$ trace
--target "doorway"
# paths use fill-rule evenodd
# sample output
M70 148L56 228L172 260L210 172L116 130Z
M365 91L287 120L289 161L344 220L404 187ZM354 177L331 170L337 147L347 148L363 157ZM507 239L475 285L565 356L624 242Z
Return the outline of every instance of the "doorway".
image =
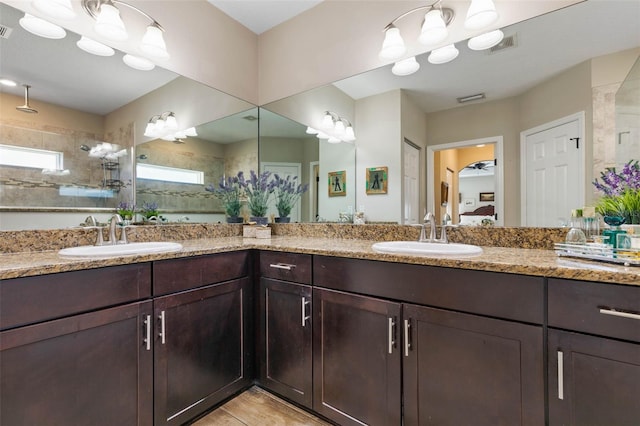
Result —
M419 209L420 197L420 148L405 138L403 146L403 191L404 205L403 224L415 224L419 223L420 217Z
M461 141L444 144L427 146L427 210L434 213L440 220L444 214L443 206L440 205L439 196L441 185L441 180L444 181L445 177L436 176L436 169L440 169L440 166L436 167L436 163L435 158L437 153L448 150L454 150L475 147L482 145L491 145L493 148L495 189L493 192L492 197L494 204L494 222L496 226L504 226L504 203L503 150L503 136L492 137ZM460 194L458 186L458 178L457 172L453 178L453 188L450 190L453 194L449 201L456 201L453 204L452 219L453 223L459 223L458 203L463 202L460 198ZM459 167L455 165L456 172L463 168L468 164L460 164Z
M585 185L584 171L585 157L584 128L585 113L582 112L521 132L521 226L546 227L555 227L565 225L572 209L580 208L584 205Z

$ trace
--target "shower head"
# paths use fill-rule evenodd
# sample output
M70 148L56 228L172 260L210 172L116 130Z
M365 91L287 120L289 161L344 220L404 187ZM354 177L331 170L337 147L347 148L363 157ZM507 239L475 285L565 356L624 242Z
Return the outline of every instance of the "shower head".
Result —
M90 147L85 144L82 144L80 147L81 150L88 152L90 151Z
M38 113L38 111L34 108L32 108L29 104L29 89L31 86L24 84L23 85L24 89L25 87L25 104L21 106L17 106L16 109L19 111L27 113Z
M147 155L143 154L142 154L138 156L137 155L137 159L142 160L146 160L148 158Z

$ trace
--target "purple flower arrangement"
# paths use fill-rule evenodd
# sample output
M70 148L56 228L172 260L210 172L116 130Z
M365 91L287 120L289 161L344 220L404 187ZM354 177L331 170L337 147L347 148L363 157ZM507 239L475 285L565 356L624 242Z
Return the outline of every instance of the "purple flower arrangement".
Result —
M280 217L288 217L295 204L299 199L308 189L308 184L297 184L297 176L295 177L288 176L285 178L280 177L278 174L274 174L275 191L276 201L276 207Z
M143 206L142 207L139 212L143 216L147 219L154 217L160 218L160 215L158 209L158 204L155 202L144 202Z
M624 218L626 223L631 224L640 224L640 166L638 161L630 160L623 168L621 172L616 172L615 168L608 168L605 172L601 172L600 183L597 178L593 183L597 190L603 193L603 197L598 202L596 207L598 212L604 216L619 216Z
M120 202L117 207L116 210L117 214L119 214L122 218L126 220L130 220L133 219L133 216L135 212L135 204L127 202Z
M251 169L249 179L245 179L242 172L238 173L239 185L242 187L247 198L248 207L253 217L264 217L267 212L269 200L275 188L275 182L270 180L271 172L266 171L258 175Z
M221 200L227 216L232 217L236 217L240 216L242 189L240 185L240 178L244 176L240 171L237 176L232 176L228 177L222 176L217 186L211 184L205 188L205 190L213 193L215 197Z

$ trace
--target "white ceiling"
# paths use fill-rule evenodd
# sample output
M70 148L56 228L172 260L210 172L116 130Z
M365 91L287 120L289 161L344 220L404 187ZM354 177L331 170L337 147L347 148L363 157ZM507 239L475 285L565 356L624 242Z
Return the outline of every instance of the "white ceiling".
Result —
M323 0L206 0L210 3L255 33L260 34L274 27L319 4Z

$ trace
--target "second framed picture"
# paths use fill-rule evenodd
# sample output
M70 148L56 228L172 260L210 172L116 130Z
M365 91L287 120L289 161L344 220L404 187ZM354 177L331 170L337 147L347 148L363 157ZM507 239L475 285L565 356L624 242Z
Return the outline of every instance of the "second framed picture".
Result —
M329 197L342 196L346 196L346 171L337 171L333 172L328 172L328 193Z
M366 169L366 194L370 195L373 194L386 194L388 190L388 167L373 167Z

